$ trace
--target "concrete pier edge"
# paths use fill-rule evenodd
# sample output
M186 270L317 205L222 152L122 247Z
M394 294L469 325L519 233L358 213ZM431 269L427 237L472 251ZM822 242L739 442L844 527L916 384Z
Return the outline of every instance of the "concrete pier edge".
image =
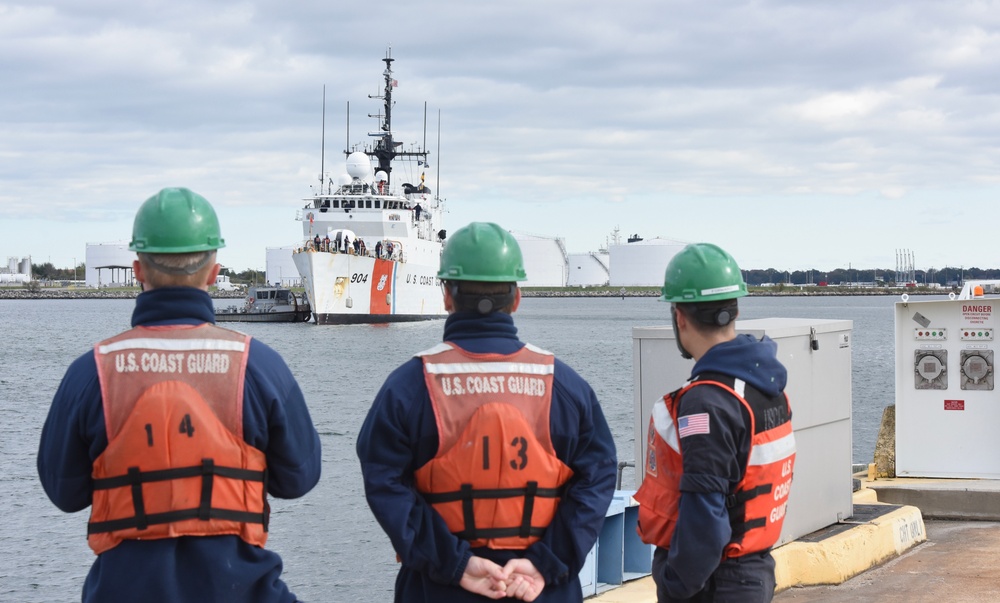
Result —
M926 531L920 509L909 505L893 505L878 502L876 490L863 487L853 494L853 505L883 505L887 507L886 512L868 521L853 523L851 518L844 520L845 529L813 541L805 538L777 547L773 552L776 564L776 593L795 587L839 584L882 563L900 555L914 546L926 540ZM652 578L647 576L591 597L586 601L596 603L656 603L656 590Z
M903 505L875 518L817 542L795 541L776 548L772 553L776 563L776 592L799 586L814 586L828 584L839 584L892 558L926 540L926 533L921 512L917 507ZM865 500L873 498L871 490L865 489L859 492ZM861 504L855 496L855 504Z

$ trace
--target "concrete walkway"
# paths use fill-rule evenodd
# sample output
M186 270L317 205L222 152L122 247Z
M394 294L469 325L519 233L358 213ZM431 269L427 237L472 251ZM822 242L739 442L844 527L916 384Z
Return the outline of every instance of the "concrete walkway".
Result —
M1000 522L980 521L925 520L927 540L898 557L837 585L792 588L775 595L775 603L871 602L942 603L1000 602Z
M995 603L1000 601L1000 522L929 520L924 522L928 539L899 556L839 584L789 588L775 595L774 603ZM589 600L604 603L656 603L655 588L650 577L628 583Z
M854 494L855 517L775 549L776 575L779 591L773 600L778 603L847 602L954 603L1000 602L1000 480L898 479L861 480L862 488ZM588 601L595 603L656 603L655 586L648 576L603 593Z

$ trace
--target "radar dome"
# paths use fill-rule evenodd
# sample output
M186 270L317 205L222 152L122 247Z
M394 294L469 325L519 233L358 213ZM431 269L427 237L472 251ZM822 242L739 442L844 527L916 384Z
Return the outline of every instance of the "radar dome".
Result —
M337 182L339 186L345 186L351 184L352 178L350 174L345 173L339 176Z
M369 158L364 152L352 152L347 159L347 171L353 178L357 178L363 181L368 181L372 175L372 166Z
M375 173L375 182L388 182L388 176L386 172L382 170Z

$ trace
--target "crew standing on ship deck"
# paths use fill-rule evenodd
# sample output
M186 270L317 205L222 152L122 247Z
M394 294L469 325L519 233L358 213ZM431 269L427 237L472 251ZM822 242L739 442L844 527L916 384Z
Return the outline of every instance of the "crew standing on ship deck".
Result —
M42 432L37 464L40 480L49 498L65 513L92 507L87 540L97 556L83 586L83 602L250 602L285 603L297 600L281 579L282 560L266 548L269 512L266 495L292 499L308 493L320 478L321 446L299 386L281 357L268 346L246 335L214 326L213 303L206 290L219 272L215 250L224 247L216 214L206 199L184 188L163 189L140 207L135 219L130 249L139 253L132 269L144 291L137 297L130 330L101 342L70 365L57 391Z
M359 434L357 446L369 506L402 561L395 585L395 601L460 602L511 597L527 601L574 602L583 600L578 574L599 533L615 487L616 461L614 442L594 391L580 376L550 353L520 341L511 315L521 302L517 281L526 279L521 252L513 236L493 223L473 223L453 234L442 253L440 273L447 316L442 344L420 353L392 373L379 391Z
M774 561L769 552L780 536L794 464L795 446L791 426L791 411L784 390L788 373L776 356L777 345L765 335L760 341L747 334L736 336L737 299L748 293L739 267L730 255L713 244L693 244L686 247L668 263L661 300L670 302L676 342L683 357L696 359L689 382L654 404L648 433L645 478L635 497L640 503L639 531L643 541L656 545L652 571L659 602L766 602L772 599L775 586Z

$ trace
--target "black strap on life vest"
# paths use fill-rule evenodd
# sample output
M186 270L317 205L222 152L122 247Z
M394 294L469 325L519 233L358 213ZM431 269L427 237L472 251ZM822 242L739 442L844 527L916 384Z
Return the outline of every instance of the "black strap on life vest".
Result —
M192 519L205 521L213 519L262 524L264 531L268 531L269 521L269 506L266 501L267 481L267 471L258 471L214 465L214 459L203 459L200 465L195 466L143 472L137 467L130 467L125 475L95 479L93 483L94 490L104 490L127 487L131 488L134 516L88 524L88 534L104 533L133 528L144 530L151 525L177 522ZM201 494L198 507L151 514L146 514L142 485L146 483L188 478L201 477ZM259 513L216 508L211 506L211 502L215 476L246 481L263 483L263 512Z
M462 502L464 529L454 534L460 538L470 540L512 537L526 538L530 536L543 536L547 527L532 526L531 522L535 498L561 498L567 489L565 485L555 488L539 488L537 481L530 481L525 487L496 489L473 489L472 484L463 484L458 491L435 493L423 493L425 500L432 504ZM499 499L524 497L521 525L511 527L477 528L474 515L474 501L478 499Z
M755 488L730 494L726 498L726 507L729 512L733 538L741 537L750 530L766 526L767 518L758 518L750 519L746 518L744 509L747 502L759 496L771 493L773 484L762 484Z

